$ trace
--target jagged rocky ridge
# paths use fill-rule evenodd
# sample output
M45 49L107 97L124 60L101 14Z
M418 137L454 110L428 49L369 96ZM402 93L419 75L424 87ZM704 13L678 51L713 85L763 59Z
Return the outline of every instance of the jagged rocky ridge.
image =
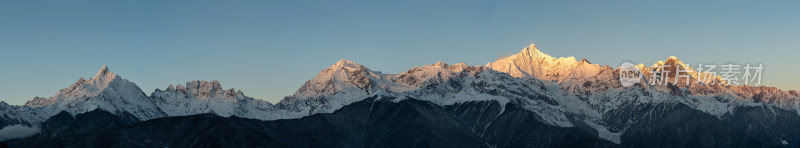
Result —
M158 90L140 102L150 103L157 108L156 116L138 115L143 111L112 109L108 112L118 115L130 114L143 121L154 118L212 113L226 117L232 116L263 120L294 119L322 113L332 113L355 103L379 96L388 96L393 99L375 99L383 101L399 103L405 100L419 100L439 106L447 106L483 102L497 102L497 113L504 113L508 105L528 111L535 115L533 119L546 125L556 127L573 128L624 147L661 146L667 147L720 146L736 147L767 146L800 146L798 101L800 97L797 91L784 91L771 87L733 86L695 83L697 77L702 74L690 73L690 79L667 85L648 85L649 76L642 79L642 83L629 87L623 87L618 80L619 69L592 64L586 59L578 61L573 58L553 58L531 45L515 55L481 66L469 66L463 63L452 65L441 63L416 67L399 74L384 74L343 59L323 71L304 85L293 95L274 105L261 100L245 97L240 91L223 90L217 81L208 82L200 81L188 82L186 87L169 87L165 90ZM35 106L30 103L22 106L12 106L0 104L0 109L4 109L3 123L19 123L37 126L43 122L42 118L14 118L47 105ZM660 66L691 68L676 58L671 57L652 66L636 65L647 76L658 72ZM107 108L91 106L66 112L74 115L100 108L105 111ZM469 121L495 123L497 119L464 119ZM496 142L484 141L486 146L503 145ZM466 110L486 107L465 105ZM484 110L465 114L483 114L491 111ZM483 133L481 128L471 128L473 133ZM98 74L109 73L105 66ZM42 116L58 113L51 111ZM111 87L114 91L120 88Z
M185 86L178 84L175 88L171 85L165 90L156 89L151 95L159 109L164 112L167 116L182 116L211 113L226 117L234 115L242 117L249 117L257 119L267 119L265 115L273 108L272 104L266 101L245 96L242 91L238 91L232 88L227 90L222 89L220 84L217 80L209 82L205 81L197 81L187 82Z

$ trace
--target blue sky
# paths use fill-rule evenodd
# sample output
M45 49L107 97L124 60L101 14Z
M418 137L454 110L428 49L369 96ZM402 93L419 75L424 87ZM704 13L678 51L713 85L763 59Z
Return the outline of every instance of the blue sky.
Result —
M275 102L291 94L306 81L343 57L383 73L400 73L410 68L440 61L450 63L465 62L470 65L483 65L498 58L516 53L534 41L543 52L558 57L563 56L586 57L593 63L616 66L625 61L649 64L673 55L690 64L761 63L765 65L764 84L785 89L800 89L798 62L800 35L800 3L791 1L747 2L713 1L429 1L208 1L201 0L181 1L119 1L90 0L80 1L0 1L0 99L11 104L22 104L36 96L49 97L83 77L90 78L106 63L114 73L138 84L148 96L154 89L195 80L219 80L225 88L241 89L249 96Z

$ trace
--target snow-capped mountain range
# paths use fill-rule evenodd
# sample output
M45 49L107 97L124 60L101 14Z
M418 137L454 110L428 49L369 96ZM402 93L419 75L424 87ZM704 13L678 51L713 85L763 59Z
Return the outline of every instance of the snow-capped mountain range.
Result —
M230 116L234 115L242 117L251 117L259 119L265 118L258 118L269 113L273 106L272 104L266 101L245 96L242 91L233 89L223 90L219 82L215 80L211 82L203 81L197 81L187 82L185 86L178 84L175 88L171 85L165 90L156 89L152 94L150 98L155 99L156 106L168 116L180 116L193 115L207 113L214 113L223 116Z
M81 78L69 87L61 90L52 97L48 98L43 98L37 97L21 106L10 107L18 114L6 114L14 119L29 124L36 125L64 110L65 111L74 115L98 109L105 110L123 116L131 116L135 117L139 120L146 120L166 116L163 112L159 110L155 102L142 92L140 88L135 84L113 73L104 65L96 75L88 80Z
M19 107L0 102L0 118L4 122L2 126L13 124L24 124L36 126L62 111L75 115L98 109L104 110L122 117L133 117L141 121L157 118L213 113L225 117L233 116L263 120L293 119L321 113L332 113L348 105L369 98L397 102L410 99L426 101L441 106L473 102L491 101L498 102L502 108L509 103L537 114L541 122L558 127L580 127L594 132L598 137L618 144L622 142L626 133L639 134L638 127L646 120L639 118L648 112L659 111L658 107L677 107L684 106L723 121L742 115L741 110L755 108L770 111L774 117L783 116L800 117L800 94L797 90L785 91L773 87L735 86L724 85L720 79L715 85L695 82L705 73L689 73L690 78L675 84L659 85L648 85L649 76L659 72L661 66L692 68L673 56L647 67L642 64L636 66L646 76L638 84L628 87L622 86L619 79L620 72L618 68L593 64L586 59L578 60L574 57L556 58L543 53L533 44L516 54L481 66L471 66L464 63L453 64L439 63L413 68L398 74L385 74L344 59L325 69L302 86L293 96L289 96L274 105L266 101L245 96L243 92L232 89L223 89L218 81L191 81L183 85L169 86L164 90L157 89L148 96L133 83L113 73L105 66L89 81L82 78L70 87L60 90L55 96L48 98L36 98ZM769 139L785 144L800 143L800 139L787 134L769 134ZM781 121L764 121L770 124ZM781 114L783 110L793 114ZM669 74L673 80L675 74Z

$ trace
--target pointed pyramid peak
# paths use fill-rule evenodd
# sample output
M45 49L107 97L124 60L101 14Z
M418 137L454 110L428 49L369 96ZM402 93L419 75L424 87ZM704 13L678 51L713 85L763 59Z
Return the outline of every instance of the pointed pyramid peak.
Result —
M567 76L571 71L579 65L578 61L573 57L562 57L556 58L542 52L538 48L534 43L530 45L517 54L499 59L489 63L485 66L499 72L507 73L514 77L527 77L529 76L540 79L553 80L557 80L561 77Z
M528 58L541 60L554 59L556 58L554 57L553 57L545 53L544 53L540 50L538 48L535 44L532 43L531 45L525 48L519 53L515 55L517 58Z
M107 66L107 65L104 64L99 72L100 73L106 73L110 72L110 70Z
M536 46L535 43L531 43L528 48L534 48L535 50Z
M107 75L112 74L113 74L110 70L107 65L103 65L103 66L98 72L92 79L98 79Z
M523 52L527 52L533 55L533 54L537 53L541 53L541 52L537 47L536 45L532 43L532 44L527 47L524 50L523 48Z

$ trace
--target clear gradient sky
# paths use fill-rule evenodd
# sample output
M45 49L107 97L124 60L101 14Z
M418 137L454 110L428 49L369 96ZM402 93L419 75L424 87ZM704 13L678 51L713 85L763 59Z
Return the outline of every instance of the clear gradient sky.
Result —
M241 89L246 95L276 103L285 96L291 95L306 81L325 68L344 58L385 73L400 73L410 68L440 61L450 63L465 62L470 65L483 65L498 58L516 53L534 41L543 52L558 57L564 56L585 57L596 64L617 66L624 61L649 64L675 55L688 64L765 63L764 80L767 85L786 89L800 89L800 71L798 67L800 51L800 4L796 1L755 1L745 2L711 1L471 1L464 0L434 2L429 0L413 1L219 1L192 0L182 1L131 0L127 1L90 0L82 1L15 1L0 1L0 100L20 105L36 96L49 97L83 77L90 78L106 63L113 72L139 85L147 95L155 89L196 80L219 80L224 88Z

